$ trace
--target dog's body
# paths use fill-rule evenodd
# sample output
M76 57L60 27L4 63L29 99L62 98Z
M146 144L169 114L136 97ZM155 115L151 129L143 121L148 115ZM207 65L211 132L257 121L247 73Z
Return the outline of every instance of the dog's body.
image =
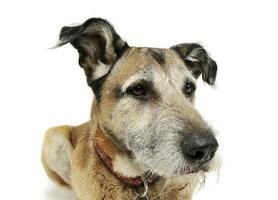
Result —
M217 149L218 145L212 131L193 107L195 86L195 80L202 74L203 80L210 84L214 84L217 69L216 64L207 54L205 50L198 44L181 44L168 49L142 48L129 47L117 34L113 28L107 21L100 19L90 19L80 26L63 28L60 35L60 46L69 42L79 51L79 63L85 71L88 83L96 96L92 108L91 120L77 127L63 126L52 128L47 131L44 142L42 154L42 161L49 177L56 182L69 187L73 189L78 199L85 200L115 199L119 200L142 199L190 199L194 189L206 171L210 171L216 168L214 154Z

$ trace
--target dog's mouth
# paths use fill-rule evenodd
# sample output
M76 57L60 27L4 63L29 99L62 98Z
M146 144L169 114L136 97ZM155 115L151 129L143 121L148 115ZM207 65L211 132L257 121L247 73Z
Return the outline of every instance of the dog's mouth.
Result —
M207 165L205 166L200 166L200 167L195 169L188 173L196 173L200 171L204 172L208 172L209 168L209 166Z
M209 166L208 164L204 164L202 165L198 165L192 166L188 165L185 167L181 167L183 168L179 169L177 174L180 175L192 174L200 172L208 172L209 170Z

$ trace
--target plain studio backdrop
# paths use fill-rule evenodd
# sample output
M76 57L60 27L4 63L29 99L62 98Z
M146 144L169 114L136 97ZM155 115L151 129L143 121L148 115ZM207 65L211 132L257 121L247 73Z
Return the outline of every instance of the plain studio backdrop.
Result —
M69 45L53 50L47 49L57 42L58 34L62 26L82 22L91 17L101 17L109 20L115 27L118 33L132 46L166 47L185 42L200 42L217 62L219 69L216 85L213 89L199 80L198 85L196 106L207 120L217 130L223 164L218 183L216 176L208 176L205 186L200 192L196 193L194 200L277 199L278 159L277 103L278 49L278 7L274 1L166 1L106 1L102 0L78 1L16 1L2 1L0 7L0 56L0 115L1 119L0 158L0 199L69 200L73 200L72 194L55 186L46 176L40 162L40 154L43 136L46 129L52 126L64 124L76 125L88 120L93 95L91 90L86 84L85 77L78 63L78 53Z

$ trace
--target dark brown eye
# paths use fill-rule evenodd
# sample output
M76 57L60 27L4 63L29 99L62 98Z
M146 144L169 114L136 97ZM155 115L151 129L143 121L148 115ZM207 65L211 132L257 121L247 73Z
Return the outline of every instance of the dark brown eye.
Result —
M129 90L129 94L130 93L135 96L138 97L142 97L146 95L146 90L144 86L140 84L138 84L134 86Z
M184 87L184 93L188 96L192 96L194 93L196 89L196 87L194 83L190 82L186 82L185 86Z

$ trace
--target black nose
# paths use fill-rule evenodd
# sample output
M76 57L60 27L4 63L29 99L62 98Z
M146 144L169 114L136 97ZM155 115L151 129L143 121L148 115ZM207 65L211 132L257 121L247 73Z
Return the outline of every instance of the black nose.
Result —
M182 146L183 152L185 157L192 162L197 163L204 163L212 159L213 158L218 147L218 143L216 139L213 135L203 134L190 134L185 137L184 141L182 141Z

